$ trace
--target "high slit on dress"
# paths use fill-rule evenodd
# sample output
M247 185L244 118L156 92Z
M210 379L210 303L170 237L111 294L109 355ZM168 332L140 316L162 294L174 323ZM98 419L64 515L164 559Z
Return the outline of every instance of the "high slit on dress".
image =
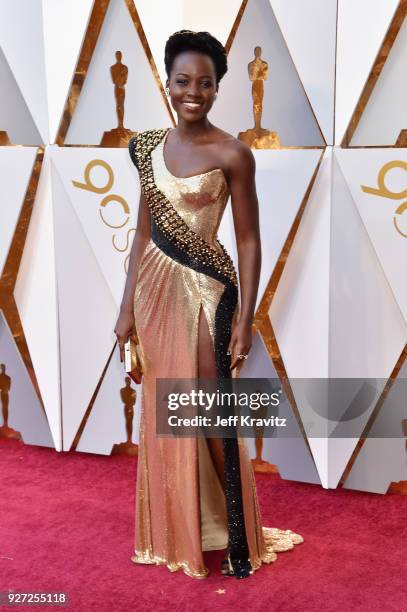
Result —
M130 156L139 170L141 187L150 209L152 227L151 236L140 261L134 300L135 325L139 338L144 369L136 495L135 553L132 559L135 563L165 564L172 572L180 568L191 577L202 578L208 574L202 551L230 548L236 572L259 568L262 562L275 561L277 551L289 550L303 538L289 530L262 527L253 471L244 440L224 440L225 486L224 491L205 438L162 437L156 436L156 378L198 378L199 316L202 309L213 346L217 377L230 377L230 357L227 353L231 330L238 312L236 273L227 252L217 239L217 232L229 195L229 188L222 169L218 169L186 178L175 177L168 170L164 160L163 147L169 129L140 132L129 143Z

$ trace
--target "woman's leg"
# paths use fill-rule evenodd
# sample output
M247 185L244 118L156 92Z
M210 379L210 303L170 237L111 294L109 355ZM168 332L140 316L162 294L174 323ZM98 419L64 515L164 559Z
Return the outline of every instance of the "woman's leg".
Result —
M210 335L209 328L205 314L201 304L199 316L198 333L198 376L202 379L216 379L216 366L215 357L212 339ZM224 472L223 449L223 440L218 438L208 438L207 441L209 450L217 473L224 489Z
M202 379L216 379L216 365L213 344L210 334L206 317L202 305L201 306L199 315L198 334L198 376ZM207 444L217 474L222 485L223 490L225 490L225 485L223 447L223 439L219 438L206 438ZM221 573L226 575L231 573L231 570L227 554L223 560L221 566Z

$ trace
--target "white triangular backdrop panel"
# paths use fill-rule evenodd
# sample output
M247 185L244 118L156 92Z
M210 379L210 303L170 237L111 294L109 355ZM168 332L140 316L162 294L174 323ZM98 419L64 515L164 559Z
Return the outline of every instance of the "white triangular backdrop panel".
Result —
M97 396L76 449L81 452L89 452L110 455L114 444L119 444L126 441L127 437L125 415L124 410L125 406L121 398L121 390L125 388L126 384L123 365L120 361L118 348L116 347L102 382ZM139 428L142 392L142 386L130 381L130 385L136 394L136 400L134 406L132 442L138 444L139 439Z
M240 132L252 128L254 124L252 106L251 84L248 73L248 65L254 58L254 48L259 45L262 49L261 58L269 64L269 74L264 86L262 128L278 132L282 146L324 146L324 140L289 51L271 6L268 0L249 0L244 12L228 56L229 70L222 79L218 97L211 112L213 121L235 136Z
M399 3L399 0L357 0L338 0L337 52L336 57L336 91L335 114L335 144L339 145L343 138L366 82L391 21Z
M97 385L116 338L113 331L117 313L117 308L90 244L82 228L59 174L57 166L52 167L52 182L55 224L57 287L58 295L62 392L63 447L67 451L71 445Z
M57 299L55 257L54 216L51 186L51 172L50 147L48 147L43 158L40 177L18 274L14 294L19 314L36 376L56 449L62 450L61 396L60 391L61 378L59 356L58 304Z
M36 155L37 149L33 147L28 148L0 147L0 183L2 187L1 199L2 203L1 208L0 239L0 276L5 264L16 226L17 221L23 204Z
M9 401L8 409L9 415L8 426L20 434L24 443L50 447L54 446L48 422L25 366L3 314L0 309L0 363L5 366L5 375L10 377L10 388L8 393ZM0 413L0 424L4 424L1 412Z
M395 151L390 149L377 149L364 151L358 150L347 150L337 149L336 156L370 240L402 314L407 322L407 289L405 281L405 269L397 263L407 261L407 213L396 213L407 197L406 181L407 161L407 150L403 149ZM378 177L383 168L385 172L383 185Z
M284 0L269 0L301 80L316 116L327 144L333 144L335 79L337 8L337 0L292 0L288 2Z
M49 131L49 142L55 142L66 99L68 95L70 86L83 41L94 0L59 0L56 4L55 0L42 0L45 61L47 92Z
M118 124L114 94L114 87L109 69L116 61L115 54L117 50L122 51L122 63L128 67L128 79L126 84L124 126L132 131L171 126L171 120L158 85L154 77L134 24L124 0L110 0L103 24L81 92L65 141L66 144L100 144L104 132L116 128Z
M42 4L41 0L33 0L28 3L24 0L14 0L10 2L2 2L1 8L0 31L0 45L37 127L43 143L49 143L48 112L46 90L46 78L43 31L43 23Z

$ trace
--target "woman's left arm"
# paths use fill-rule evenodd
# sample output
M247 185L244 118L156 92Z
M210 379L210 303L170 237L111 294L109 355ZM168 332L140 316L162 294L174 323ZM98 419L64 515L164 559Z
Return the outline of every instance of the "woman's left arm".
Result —
M255 181L255 161L251 148L239 141L235 141L228 152L228 179L231 196L233 219L237 245L241 303L240 314L237 324L233 327L229 348L232 355L231 369L242 363L242 359L238 359L237 354L247 355L252 345L252 325L254 317L261 265L261 249L259 223L259 212Z

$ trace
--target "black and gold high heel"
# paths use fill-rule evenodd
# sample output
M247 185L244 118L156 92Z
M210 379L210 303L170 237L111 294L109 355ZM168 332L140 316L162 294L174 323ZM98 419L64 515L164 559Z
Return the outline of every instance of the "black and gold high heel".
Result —
M230 561L230 557L229 555L223 559L221 563L221 574L227 576L234 576L234 573L232 565Z
M235 571L231 562L230 557L230 553L227 557L222 560L221 565L221 574L229 577L234 575L238 579L245 578L253 574L253 570L250 565L250 570L245 563L243 567L237 567L237 571Z

